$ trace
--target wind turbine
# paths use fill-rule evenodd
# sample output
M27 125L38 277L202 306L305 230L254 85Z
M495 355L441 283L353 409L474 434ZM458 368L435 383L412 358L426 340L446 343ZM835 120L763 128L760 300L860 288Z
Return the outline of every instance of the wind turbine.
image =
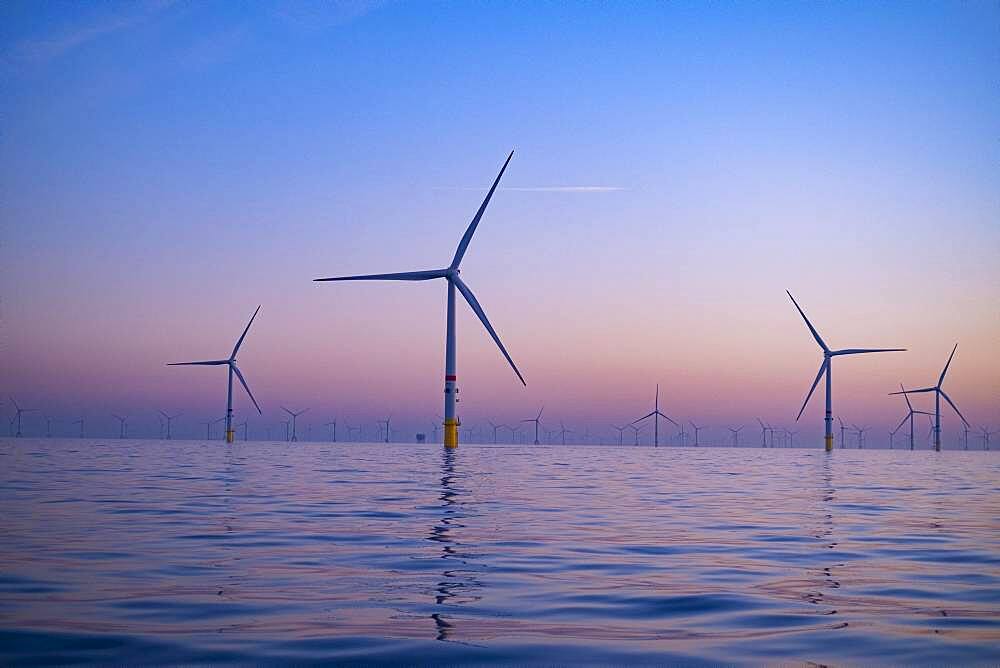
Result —
M680 430L677 435L681 443L681 447L686 447L686 441L688 434L683 426L684 425L678 425Z
M51 425L53 418L49 416L45 416L46 426L46 438L51 438Z
M758 417L757 420L761 427L762 431L762 448L767 448L767 433L771 426L767 425ZM772 446L773 444L773 429L772 431Z
M378 421L376 422L380 425L384 424L386 429L385 438L385 443L390 443L390 432L391 414L386 420Z
M792 296L790 292L786 290L786 292L799 312L816 341L822 349L824 358L814 381L796 419L797 422L802 414L821 378L825 375L826 402L825 411L825 450L829 452L833 450L832 411L832 384L831 377L832 359L837 356L881 352L897 352L906 350L893 348L885 349L881 348L877 349L849 349L831 350L825 343Z
M852 424L853 429L857 432L858 438L858 449L863 449L864 445L865 437L866 432L872 428L868 426L860 427Z
M22 413L35 412L39 410L35 408L23 408L19 406L13 397L10 397L16 411L16 423L17 427L15 437L19 438L22 437L21 425Z
M534 441L534 445L539 445L538 430L539 432L540 417L544 409L543 405L535 418L521 420L522 423L530 422L534 422L534 430L535 436Z
M79 438L84 438L84 419L82 416L81 418L73 422L73 424L79 424L80 426L80 434Z
M294 412L288 409L283 406L281 407L284 411L291 416L291 442L297 442L296 423L297 417L303 414L309 410L308 408L302 410L297 412Z
M637 446L639 445L639 432L645 427L636 427L634 423L630 423L628 426L633 429L634 433L635 440L634 445Z
M458 290L475 313L523 385L526 383L487 317L483 309L471 290L460 278L460 264L485 211L513 155L512 150L462 238L451 263L447 268L422 271L354 276L314 279L318 281L389 280L406 281L422 281L444 278L447 282L447 308L446 331L444 445L452 448L458 445L458 422L456 418L457 384L455 314L455 291Z
M496 424L491 420L487 420L491 427L493 431L493 443L496 444L497 442L497 433L498 429L506 427L502 424Z
M739 447L739 432L743 429L745 425L741 425L740 427L736 428L727 427L731 433L732 437L732 442L734 447Z
M173 415L169 415L164 411L160 410L159 412L163 417L166 421L166 440L171 440L171 425L172 419L176 419L176 418L181 416L181 413Z
M238 425L239 426L243 427L244 433L244 442L248 442L248 420L244 420L243 422Z
M699 434L700 430L704 429L704 427L696 425L693 421L689 420L689 422L692 426L695 431L694 433L695 437L694 447L699 447Z
M654 404L654 411L634 421L633 424L640 422L650 417L654 417L654 447L658 447L658 420L661 416L676 426L681 426L672 419L661 412L658 406L658 385L657 383Z
M990 437L998 432L995 430L991 430L986 426L981 426L980 430L983 436L984 450L989 451Z
M847 429L844 422L840 416L838 416L838 420L840 425L840 448L845 450L846 444L846 438L845 433Z
M909 423L909 432L910 450L915 450L914 437L913 415L918 414L930 415L931 414L923 411L915 410L909 400L902 383L900 383L901 390L903 390L903 394L908 410L907 414L902 419L896 429L897 431L908 419Z
M566 429L562 421L560 421L560 430L556 433L560 433L562 445L566 445L565 436L568 433L575 433L571 430Z
M329 422L324 424L324 426L332 427L332 442L337 443L337 422L336 418Z
M619 434L619 446L623 445L623 433L627 426L619 426L612 424L611 426L617 430Z
M260 309L258 306L242 334L237 341L228 359L177 363L171 363L167 366L186 365L218 366L223 365L228 365L228 382L226 422L226 443L233 443L235 435L232 426L233 410L232 406L233 392L233 375L235 374L260 414L262 413L245 380L236 363L236 356L240 347L243 342L252 323Z
M957 407L948 396L941 388L946 374L952 360L957 349L957 343L956 343L940 376L936 385L932 387L910 390L903 390L900 392L895 392L890 394L902 394L934 392L935 394L934 431L934 449L939 452L941 448L940 435L940 431L941 427L940 422L941 415L940 406L940 399L943 397L965 424L969 424Z
M788 447L793 448L794 446L794 436L799 432L796 430L786 430L788 437Z
M119 415L112 415L120 421L120 439L126 438L127 432L127 417L117 416Z

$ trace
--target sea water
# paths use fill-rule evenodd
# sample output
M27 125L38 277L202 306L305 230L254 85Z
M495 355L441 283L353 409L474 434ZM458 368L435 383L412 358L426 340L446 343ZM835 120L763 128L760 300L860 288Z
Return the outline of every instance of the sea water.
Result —
M242 663L323 662L551 664L659 663L994 664L1000 662L1000 460L994 453L863 450L686 448L463 445L453 452L434 445L388 444L4 439L0 441L0 663Z

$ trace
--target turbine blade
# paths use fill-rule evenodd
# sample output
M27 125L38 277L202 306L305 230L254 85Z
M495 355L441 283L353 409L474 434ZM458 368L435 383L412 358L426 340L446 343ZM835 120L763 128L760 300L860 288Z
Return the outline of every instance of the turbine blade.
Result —
M891 396L903 394L919 393L933 392L938 389L934 387L929 387L931 388L926 388L906 390L899 392L894 392L888 394Z
M405 272L347 276L322 278L314 279L314 282L345 281L374 280L417 281L429 280L443 277L447 275L446 270L428 270L424 271Z
M450 278L462 294L470 306L479 318L522 383L526 387L526 382L495 331L478 301L468 286L457 276Z
M242 374L238 367L233 363L232 368L249 397L257 409L259 414L263 414L261 410Z
M819 370L811 387L796 419L796 422L800 418L814 391L824 373L828 370L829 360L825 358L819 369Z
M830 352L834 356L844 355L868 353L891 352L895 352L906 351L906 349L899 349L894 348L890 349L844 349Z
M958 415L966 426L970 426L968 422L961 413L957 407L943 390L939 390L941 395L948 403Z
M259 304L251 318L242 334L236 343L232 352L230 359L235 359L237 353L248 332L250 327L261 307Z
M479 209L461 239L450 267L452 269L458 268L470 242L503 174L513 156L513 150L512 150L496 178Z
M198 361L179 363L168 363L167 366L190 365L224 365L229 364L229 360L211 360L209 361Z
M909 413L905 415L895 429L894 432L899 430L909 418L910 417Z
M912 411L913 409L911 403L908 398L905 388L902 383L900 383L900 387L902 391L905 400L907 404L909 410Z
M536 415L536 420L540 420L540 418L544 409L544 406L542 406L537 416Z
M639 422L654 416L656 413L655 411L635 420L631 423L633 425Z
M820 346L826 353L829 349L816 330L808 319L791 294L787 289L786 292L804 320L815 339Z
M656 415L657 414L661 417L667 420L676 426L680 427L682 426L668 416L662 413L663 412L656 411Z
M940 387L942 384L953 357L957 349L957 343L956 343L940 376L937 386Z

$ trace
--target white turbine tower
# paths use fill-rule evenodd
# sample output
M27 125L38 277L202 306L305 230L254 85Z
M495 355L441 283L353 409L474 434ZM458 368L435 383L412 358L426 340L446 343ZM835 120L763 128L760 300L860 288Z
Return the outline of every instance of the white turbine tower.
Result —
M487 317L483 309L471 290L460 278L460 264L482 217L513 155L512 150L457 247L452 263L446 268L421 271L338 277L315 279L319 281L393 280L398 281L422 281L444 278L447 282L447 308L446 331L444 445L452 448L458 445L458 422L456 418L457 384L455 314L455 290L459 291L480 320L521 382L526 385L522 376Z
M940 421L941 416L940 405L940 399L943 397L961 419L965 425L969 424L957 407L943 390L942 385L951 362L957 349L957 344L956 342L936 385L932 387L917 389L891 393L892 395L903 394L935 392L935 406L933 431L934 435L934 449L939 452L941 448L940 433L941 426Z
M825 375L825 388L826 392L825 411L825 450L829 452L833 450L833 434L832 391L831 370L833 357L847 355L882 352L894 352L905 351L905 349L863 349L859 348L831 350L825 343L792 296L790 292L786 290L787 293L823 352L824 358L814 381L795 421L800 418L821 378Z
M233 377L234 373L244 388L257 410L262 414L260 409L236 363L236 356L240 347L243 342L252 323L260 309L259 305L235 345L229 358L224 360L214 360L179 363L171 363L167 366L188 365L217 366L224 365L228 366L228 378L227 409L225 419L226 439L227 443L233 443L235 436L232 423L233 411L232 407L233 391Z

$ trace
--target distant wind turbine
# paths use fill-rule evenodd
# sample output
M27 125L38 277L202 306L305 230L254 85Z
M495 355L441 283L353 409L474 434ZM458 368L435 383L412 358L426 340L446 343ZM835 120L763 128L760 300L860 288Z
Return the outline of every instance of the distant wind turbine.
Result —
M532 418L521 420L522 423L530 422L534 423L534 445L539 445L539 440L538 435L540 422L540 418L544 410L544 406L542 406L539 411L535 418Z
M308 408L295 412L294 412L282 406L281 407L284 411L291 416L291 436L290 440L294 442L298 441L297 437L296 424L297 417L303 414L309 410Z
M16 414L15 418L16 420L16 432L15 437L19 438L22 437L22 414L30 412L35 412L39 410L35 408L23 408L19 406L13 397L10 397L11 401L15 408Z
M732 443L734 447L739 447L739 432L743 429L745 425L742 425L736 428L727 427L731 434Z
M694 422L689 420L689 422L692 426L695 431L694 432L695 440L693 446L698 447L699 445L699 434L700 430L704 429L705 427L696 425Z
M762 431L762 448L767 448L767 432L771 429L769 425L765 424L758 416L757 420L761 427ZM772 447L773 445L773 429L772 432Z
M113 415L120 423L120 439L126 438L127 434L127 417Z
M248 441L248 420L245 420L237 426L243 427L243 441L246 442Z
M238 351L246 336L252 323L261 308L258 306L242 334L237 341L228 359L177 363L171 363L167 366L186 365L213 366L228 365L228 378L227 409L225 418L226 426L226 442L233 443L235 435L232 426L233 411L232 407L233 391L233 375L235 374L259 413L262 414L260 408L252 394L241 372L236 363L236 358Z
M332 428L332 442L337 443L337 422L336 418L331 421L323 425Z
M931 414L923 411L919 411L914 409L905 391L905 387L900 383L901 390L903 390L902 395L905 399L908 411L899 424L893 432L897 431L905 422L909 421L909 443L911 451L915 449L913 417L916 414L932 415Z
M792 296L790 292L786 290L787 293L823 352L823 361L796 419L797 422L802 414L821 378L825 375L826 400L825 405L825 451L833 451L833 438L832 423L833 419L832 406L832 387L831 374L833 357L838 356L868 353L905 351L905 349L888 348L870 349L849 349L831 350L825 343Z
M171 432L171 426L172 420L177 418L181 416L181 413L173 415L168 414L164 411L160 410L159 413L162 415L166 422L166 440L171 440L172 437Z
M390 442L390 433L391 429L390 427L391 419L391 415L385 420L377 421L379 425L385 424L385 444Z
M73 424L79 424L80 426L80 433L79 438L84 438L85 431L84 430L84 419L82 416L81 418L73 422Z
M999 432L995 430L991 430L988 426L981 426L980 430L983 437L984 450L989 451L991 447L989 447L991 436Z
M623 433L627 426L620 426L612 424L611 426L617 430L619 434L619 446L623 445Z
M912 390L903 390L900 392L895 392L890 394L912 394L919 393L934 392L935 396L934 428L934 449L939 452L941 448L941 441L940 437L941 423L940 399L943 397L961 419L964 424L969 424L957 407L943 390L942 385L951 362L957 349L957 343L956 343L941 374L936 386Z
M639 445L639 433L645 426L637 427L634 422L628 425L628 426L633 429L635 438L634 445L637 446Z
M573 431L566 428L564 424L560 420L560 430L556 433L559 433L561 437L561 441L562 445L566 445L565 437L567 433L574 433Z
M661 412L658 405L658 385L657 383L654 402L654 411L634 421L632 424L636 424L649 418L654 417L654 447L658 447L658 421L660 417L662 417L676 426L681 426L672 419Z
M513 150L505 162L479 209L470 223L458 246L452 261L447 268L422 271L314 279L320 281L386 280L403 281L421 281L444 278L448 283L446 333L444 445L452 448L458 445L458 421L456 417L457 383L455 317L455 290L459 291L480 320L521 382L527 385L470 288L460 279L460 265L473 236L509 162L513 155Z

